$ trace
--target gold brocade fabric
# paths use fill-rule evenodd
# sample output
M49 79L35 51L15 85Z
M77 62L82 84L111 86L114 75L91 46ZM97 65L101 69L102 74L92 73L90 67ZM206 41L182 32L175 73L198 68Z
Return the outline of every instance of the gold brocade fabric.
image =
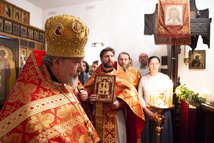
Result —
M158 10L157 27L156 44L178 45L187 45L191 44L190 20L189 0L158 0Z
M98 134L99 138L102 138L103 136L103 116L104 108L103 110L104 104L102 103L96 103L95 108L95 115L96 117L95 128Z
M85 124L83 118L79 112L76 107L83 112L83 116L88 119L80 104L73 93L73 89L69 86L65 84L60 83L56 83L52 81L45 65L42 64L41 59L46 53L43 51L34 50L31 54L21 72L19 77L16 82L14 87L5 104L0 114L0 142L5 143L21 143L25 142L30 143L43 143L52 142L69 143L74 142L85 143L89 143L93 142L91 136L88 135L87 129ZM98 142L99 140L97 133L90 122L89 125L92 129L95 136L95 141Z
M137 127L133 126L133 122L137 121L135 120L137 119L133 117L133 112L129 109L127 109L127 115L128 115L126 120L127 136L128 134L127 138L127 142L129 143L136 142L138 141L141 142L141 137L139 136L136 137L136 132L135 128ZM137 89L138 89L138 85L141 78L140 72L139 72L137 68L131 67L130 67L124 71L128 75L129 79L134 87Z
M137 91L133 85L131 83L127 75L119 65L115 61L115 66L113 71L114 72L109 74L114 75L116 75L116 83L115 94L116 98L118 98L124 101L128 106L134 114L133 115L137 117L139 122L133 123L132 122L133 125L138 124L135 129L137 130L137 136L139 136L144 126L144 114L140 102ZM99 111L100 114L102 113L102 115L99 115L102 118L96 118L95 121L95 125L97 125L96 122L101 122L97 124L103 123L102 124L102 125L97 131L101 140L103 140L103 142L109 142L113 143L116 142L116 132L117 118L116 114L117 110L112 110L108 104L103 104L103 107L102 111ZM106 73L102 72L102 69L103 65L101 64L84 85L86 91L88 92L89 96L93 93L94 89L94 85L95 75L105 75L110 73ZM100 103L97 106L95 102L96 111L98 107L102 106ZM94 112L97 113L97 111Z
M45 37L47 46L47 50L46 54L50 56L63 57L85 57L85 46L87 42L88 38L89 30L86 24L78 17L77 17L70 15L64 14L66 15L61 15L53 16L46 20L45 27Z
M130 68L126 69L125 73L127 74L131 82L135 87L137 90L139 82L141 78L141 76L137 68L132 67L128 67Z

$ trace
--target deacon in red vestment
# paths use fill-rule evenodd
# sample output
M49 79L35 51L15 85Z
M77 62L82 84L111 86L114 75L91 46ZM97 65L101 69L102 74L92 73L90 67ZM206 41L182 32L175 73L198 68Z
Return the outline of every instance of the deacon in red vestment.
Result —
M62 15L49 18L46 22L45 30L47 46L47 52L40 50L35 50L31 53L16 82L0 114L0 142L5 143L84 143L98 142L99 138L93 126L84 111L79 101L80 100L86 100L88 96L86 91L80 91L79 93L80 99L74 94L78 81L78 74L83 71L82 63L81 62L84 57L84 48L88 38L88 29L85 23L79 18L69 15ZM56 32L58 27L61 29L60 33ZM82 28L78 29L74 28L75 25Z
M130 81L127 75L119 65L114 60L114 55L115 53L113 48L107 47L101 51L100 56L102 63L92 75L84 85L86 91L88 92L90 101L94 104L95 110L94 108L95 116L95 128L102 142L105 143L109 142L114 143L126 143L127 139L126 130L125 121L127 116L126 113L126 108L130 108L136 118L136 122L132 122L132 126L134 126L136 130L136 135L132 141L132 143L136 142L144 126L144 114L140 102L137 91ZM94 89L95 75L116 75L116 79L115 96L114 102L111 104L106 104L98 102L94 103L96 96L94 93Z

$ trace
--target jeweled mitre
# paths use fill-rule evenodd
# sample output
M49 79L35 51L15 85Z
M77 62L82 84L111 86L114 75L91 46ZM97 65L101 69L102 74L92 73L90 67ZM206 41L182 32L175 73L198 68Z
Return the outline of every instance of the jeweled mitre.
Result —
M88 28L86 24L79 18L69 15L61 15L57 16L53 16L46 20L45 27L45 36L46 38L47 50L46 54L50 56L63 57L85 57L85 46L87 42L88 38Z

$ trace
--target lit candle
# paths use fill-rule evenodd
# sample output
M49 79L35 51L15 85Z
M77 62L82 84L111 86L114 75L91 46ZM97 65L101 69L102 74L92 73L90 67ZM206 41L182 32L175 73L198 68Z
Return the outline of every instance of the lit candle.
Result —
M208 103L211 103L212 102L211 91L208 91Z
M188 58L188 53L189 55L188 51L189 53L189 49L188 46L187 48L185 44L184 47L184 58Z
M205 98L206 98L206 90L204 89L202 89L202 97Z
M211 102L214 102L214 97L212 93L210 91L211 97Z
M154 104L155 103L155 99L154 92L152 94L152 103Z
M167 104L167 100L166 99L168 95L168 91L166 90L164 94L163 100L165 104Z

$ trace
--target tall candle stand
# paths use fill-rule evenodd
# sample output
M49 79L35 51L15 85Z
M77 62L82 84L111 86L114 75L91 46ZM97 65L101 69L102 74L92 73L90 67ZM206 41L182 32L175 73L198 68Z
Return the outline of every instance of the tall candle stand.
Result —
M156 143L161 143L161 132L165 131L164 130L162 126L160 125L163 125L165 121L165 117L163 116L163 112L168 109L174 108L174 105L173 105L166 107L161 107L160 105L160 107L156 105L152 104L149 103L149 106L155 110L156 110L158 114L155 119L155 121L157 125L155 129L156 131Z

